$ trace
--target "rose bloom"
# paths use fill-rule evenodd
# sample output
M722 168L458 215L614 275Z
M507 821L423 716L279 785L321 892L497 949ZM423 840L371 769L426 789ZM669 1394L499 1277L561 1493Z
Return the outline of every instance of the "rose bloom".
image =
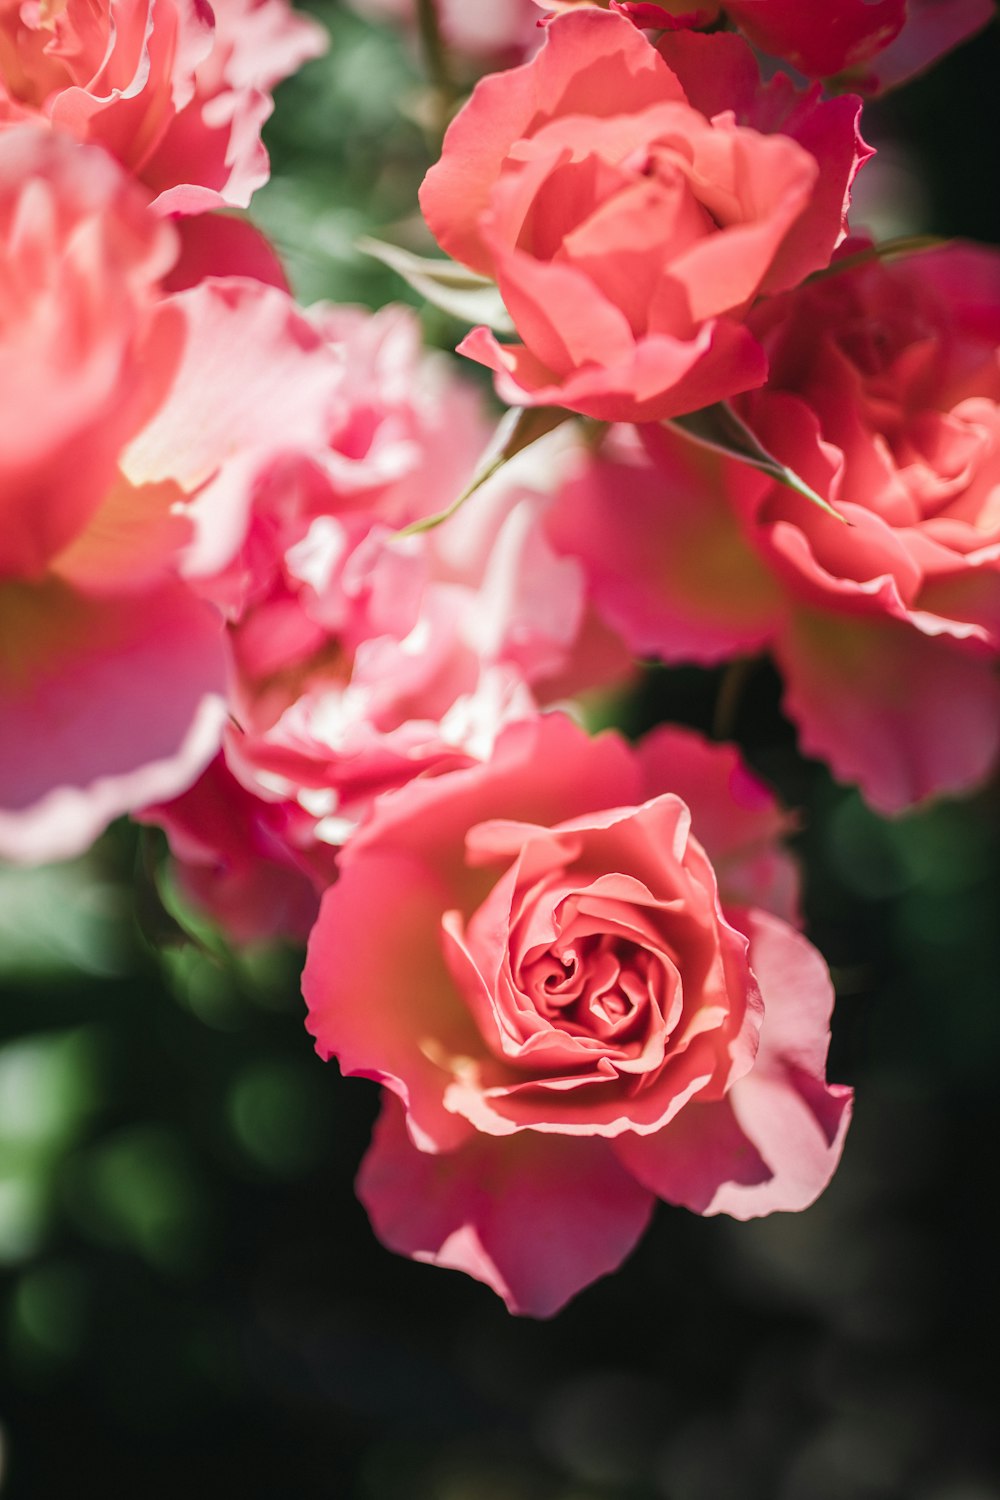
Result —
M586 611L582 568L551 550L541 523L574 450L557 432L508 464L444 525L406 537L399 528L439 512L470 481L488 432L477 394L443 358L422 351L418 320L407 308L388 307L373 315L346 308L315 310L312 324L334 363L321 437L304 448L289 444L260 464L253 457L236 496L245 509L232 523L243 539L229 563L200 584L227 616L230 679L224 765L174 803L145 810L144 817L165 827L180 868L177 876L187 895L237 942L282 931L304 937L303 918L332 874L334 854L379 794L420 774L438 773L488 756L502 725L570 692L627 674L630 664L624 649ZM263 925L239 913L232 893L242 887ZM202 811L212 795L228 810L207 820Z
M102 146L157 196L161 212L189 214L226 204L245 207L253 191L268 179L268 160L259 131L271 112L270 89L326 46L325 32L313 20L292 12L284 0L217 0L211 8L200 0L75 0L50 5L44 0L0 0L0 127L21 122L47 123L81 141Z
M143 195L104 153L75 145L55 134L19 129L0 136L0 636L0 714L0 851L7 857L37 860L74 853L134 799L173 792L186 784L212 754L222 726L224 671L220 620L176 576L175 561L186 534L184 521L170 513L174 492L162 485L131 486L117 466L122 448L163 400L178 362L184 324L159 298L159 281L177 253L172 230L147 212Z
M547 684L552 694L621 674L628 658L585 618L582 569L553 553L542 528L542 518L576 449L557 434L507 464L445 524L407 537L399 529L439 513L471 480L490 433L475 389L454 374L449 361L423 352L418 320L408 309L389 306L372 315L348 308L317 310L313 320L340 366L322 441L307 451L286 452L256 474L245 541L230 566L205 586L229 616L232 724L226 734L227 759L242 782L260 795L299 799L325 821L325 833L339 843L376 794L424 772L487 756L502 723L535 710L534 685Z
M768 448L836 507L844 521L743 465L697 448L676 434L648 428L640 441L621 431L565 491L549 527L555 545L585 562L597 607L636 653L708 663L769 648L785 681L784 709L799 728L802 749L826 761L839 779L857 783L874 808L893 813L935 793L965 791L990 771L1000 742L1000 694L995 669L1000 637L1000 361L1000 254L959 245L893 262L856 265L760 307L752 323L772 366L768 386L737 401L738 412Z
M880 92L904 82L986 25L996 13L992 0L828 0L822 7L795 0L633 0L610 0L611 9L618 9L644 28L700 27L715 24L724 16L758 48L793 65L800 73L819 78L836 78L866 92ZM544 10L557 11L599 4L602 0L535 0Z
M431 229L446 252L495 281L523 344L501 346L484 327L472 331L459 350L495 370L500 397L513 405L552 404L602 419L635 421L672 417L760 384L767 373L763 351L744 321L756 298L786 289L827 263L843 232L850 184L867 151L857 134L859 103L846 97L822 102L817 88L802 95L783 74L763 88L749 47L737 37L672 33L656 48L620 14L584 11L554 18L539 55L522 68L483 79L446 134L441 158L424 179L420 202Z
M226 663L221 612L201 596L200 579L239 545L246 522L245 474L266 464L277 444L317 442L324 429L336 358L283 292L250 280L217 281L168 297L162 287L178 252L174 229L147 209L147 196L106 153L50 131L24 127L0 134L0 635L5 648L0 655L0 849L6 857L36 862L77 853L118 813L181 792L217 752L225 713Z
M289 528L278 574L267 594L251 601L229 628L234 668L226 756L241 782L262 795L296 799L320 818L319 835L339 844L367 811L373 797L420 774L448 769L488 755L503 723L534 712L537 704L627 672L627 655L588 624L580 564L554 553L543 532L543 515L558 480L558 463L547 473L535 452L478 492L463 511L439 529L402 539L373 514L339 509L335 492L309 496L317 508ZM280 492L290 493L288 470L276 477Z
M183 901L194 911L210 918L234 946L245 947L281 939L304 942L318 914L320 895L336 876L336 850L315 838L315 819L292 800L268 800L255 796L235 779L220 753L189 790L168 803L148 806L135 814L139 822L159 826L167 833L171 852L170 874Z
M784 823L766 790L742 767L735 752L674 728L657 730L635 752L613 733L594 739L558 713L509 726L488 763L410 784L379 800L371 818L343 851L339 881L327 892L309 946L303 989L319 1054L387 1086L383 1111L357 1185L378 1236L393 1250L469 1273L493 1287L514 1311L546 1317L586 1284L617 1266L643 1233L655 1198L740 1218L808 1206L829 1180L839 1156L850 1114L851 1090L824 1081L832 992L823 960L792 926L795 876L776 844Z

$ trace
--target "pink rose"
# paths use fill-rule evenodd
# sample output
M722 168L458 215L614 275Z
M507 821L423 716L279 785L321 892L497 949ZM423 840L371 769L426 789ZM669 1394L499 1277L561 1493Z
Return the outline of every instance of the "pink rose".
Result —
M526 53L535 49L540 39L537 27L539 16L534 0L489 0L489 4L471 3L467 0L436 0L440 31L445 46L466 57L488 62L493 66L520 60ZM416 28L416 0L350 0L354 9L375 21L390 21Z
M47 123L83 142L101 145L157 196L161 212L190 214L224 204L246 206L253 191L268 179L268 159L259 131L271 112L270 88L326 46L325 32L311 19L293 14L285 0L217 0L212 8L203 0L70 0L49 7L34 0L0 0L0 127L21 122Z
M832 0L820 7L795 0L657 0L535 0L544 9L554 11L608 3L645 29L711 26L724 15L758 48L793 65L800 73L819 78L837 78L867 92L881 91L905 81L985 26L995 13L993 0Z
M108 156L47 132L21 129L0 134L0 631L6 649L0 657L0 853L34 861L76 852L113 816L142 797L172 794L193 777L214 751L222 724L224 671L220 621L178 578L173 564L190 528L171 508L177 493L163 484L132 489L118 470L121 450L167 395L178 361L184 325L159 297L159 280L176 254L172 230L147 212L144 196Z
M548 1316L585 1284L617 1266L642 1234L655 1198L742 1218L810 1204L834 1171L848 1122L851 1090L823 1081L832 993L821 958L786 920L794 891L787 859L774 846L783 823L766 791L742 767L734 753L679 730L657 730L635 753L613 734L591 740L569 720L554 714L508 727L488 763L409 785L385 797L343 853L339 881L326 895L311 941L302 985L320 1054L387 1086L385 1109L357 1185L378 1233L390 1248L484 1279L517 1311Z
M487 329L474 329L460 350L496 371L498 393L511 404L555 404L601 419L637 421L675 416L759 384L767 374L763 352L744 321L756 297L786 289L826 263L843 233L849 187L866 151L857 133L858 102L798 94L784 76L762 89L750 51L738 38L670 35L671 51L663 55L618 13L583 11L554 19L540 53L523 68L482 80L446 135L442 157L425 178L420 201L431 229L447 253L495 280L523 343L501 346Z
M33 861L63 857L83 849L111 818L144 803L173 797L189 785L218 749L225 713L226 662L221 612L202 597L201 577L232 556L246 528L248 482L285 444L316 444L327 430L330 386L338 374L336 358L283 292L253 281L215 281L171 297L162 291L177 250L174 230L147 209L147 196L106 153L53 132L24 127L0 134L0 634L7 648L0 657L0 847L5 857Z
M986 24L994 14L993 0L836 0L817 9L792 0L725 0L725 11L755 46L786 60L806 75L822 77L844 76L852 85L870 92L893 86L925 67Z
M402 538L398 528L442 510L469 482L488 434L477 395L441 358L423 353L417 319L407 309L388 307L373 316L349 308L317 312L317 329L338 369L329 387L323 436L305 447L289 444L271 461L256 466L241 495L252 503L241 549L204 587L228 616L232 667L226 761L243 784L260 797L297 802L315 816L318 838L339 844L376 794L424 772L441 770L488 755L500 726L554 697L627 671L627 656L585 619L581 569L553 554L541 522L568 460L560 433L508 465L444 526Z
M142 808L137 820L162 827L169 838L175 880L183 899L218 925L230 941L241 946L281 938L304 942L317 916L320 894L335 877L335 851L314 839L314 820L294 802L266 801L251 794L230 773L219 755L191 788L169 803Z
M716 661L770 647L785 680L785 710L798 725L804 750L827 761L837 777L858 783L873 807L892 813L934 793L964 791L986 775L1000 749L1000 695L995 668L1000 642L1000 360L1000 254L968 246L958 246L886 264L870 263L832 276L755 309L751 324L767 353L772 373L765 389L740 398L736 407L764 444L837 508L847 525L745 466L716 457L665 431L646 430L641 446L617 435L595 465L568 486L550 522L556 547L580 558L587 568L597 605L634 651L672 660Z
M317 888L332 877L334 854L381 791L488 756L501 726L573 691L622 678L631 666L621 644L585 610L580 565L553 554L541 522L571 456L567 428L512 461L445 525L404 538L398 529L442 509L468 483L487 435L478 396L441 357L423 353L417 319L408 309L389 307L374 315L347 308L314 310L304 359L274 377L294 409L262 410L251 381L195 466L195 477L224 441L233 446L233 459L193 495L187 510L200 528L185 567L224 615L230 670L224 762L174 804L162 803L142 814L168 831L185 893L240 942L281 930L299 935ZM206 343L196 335L166 416L137 445L140 460L177 463L186 429L202 432L195 405L204 398L200 371L225 332L200 308ZM275 364L283 344L255 329L252 336L264 366ZM287 299L259 290L256 299L286 317ZM206 297L204 288L175 300L193 308ZM219 817L204 811L214 795L225 810ZM236 907L239 890L249 905L242 919Z

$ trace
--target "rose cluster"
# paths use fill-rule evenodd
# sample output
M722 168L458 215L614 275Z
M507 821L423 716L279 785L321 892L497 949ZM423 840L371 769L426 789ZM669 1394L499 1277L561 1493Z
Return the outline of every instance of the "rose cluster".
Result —
M739 1218L808 1207L834 1174L851 1114L851 1089L825 1077L833 989L823 960L801 931L797 869L783 842L795 823L733 748L664 722L637 743L582 727L598 694L626 698L643 661L714 665L770 652L801 747L887 814L982 782L1000 751L1000 256L963 243L892 257L850 223L852 185L868 158L857 95L901 80L989 19L986 0L839 0L818 17L778 0L497 6L434 8L436 41L510 70L485 74L454 118L419 195L427 226L449 258L419 272L485 291L497 317L465 335L458 352L494 371L502 423L461 363L426 349L412 309L296 305L273 247L239 214L269 171L260 133L274 85L324 46L321 30L279 0L25 3L0 9L0 702L0 856L29 863L76 855L122 813L165 831L176 898L240 945L280 938L309 943L302 989L318 1053L384 1086L384 1108L357 1184L378 1236L392 1249L479 1277L517 1311L546 1316L630 1252L658 1200ZM765 83L751 43L776 59Z

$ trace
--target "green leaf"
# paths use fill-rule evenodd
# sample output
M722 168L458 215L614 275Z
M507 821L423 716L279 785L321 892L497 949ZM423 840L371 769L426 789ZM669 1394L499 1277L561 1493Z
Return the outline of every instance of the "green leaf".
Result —
M570 418L573 414L561 408L547 407L511 408L500 421L488 450L471 482L450 505L440 512L413 522L396 533L399 537L416 535L436 528L456 513L467 500L491 478L512 458Z
M466 324L484 324L497 333L511 334L514 328L494 282L452 260L421 257L402 248L365 236L357 241L357 248L395 271L425 300Z
M849 524L844 517L792 470L783 464L762 445L751 430L724 401L668 421L664 425L677 431L697 444L754 468L806 498L829 515L845 524Z

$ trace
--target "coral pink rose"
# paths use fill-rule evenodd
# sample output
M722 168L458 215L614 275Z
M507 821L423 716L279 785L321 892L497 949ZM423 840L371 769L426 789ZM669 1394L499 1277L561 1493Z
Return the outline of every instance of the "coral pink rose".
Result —
M325 34L313 20L294 14L284 0L219 0L211 7L203 0L77 0L51 6L32 0L0 0L0 127L20 122L47 123L83 142L101 145L157 196L162 212L190 214L225 204L246 206L253 191L268 179L268 160L259 132L271 111L270 88L325 47Z
M284 293L256 282L218 281L167 297L161 284L177 253L176 235L146 207L147 196L106 153L52 132L23 127L0 134L0 633L5 648L0 657L0 849L6 857L35 861L77 853L113 817L143 803L172 797L188 786L217 751L225 714L226 663L221 612L202 597L198 578L232 555L246 528L248 478L285 443L317 444L326 430L337 359Z
M484 1279L518 1312L548 1316L584 1285L618 1265L644 1230L655 1198L741 1218L809 1205L830 1178L839 1156L850 1113L850 1091L823 1079L832 991L822 959L785 919L794 890L787 859L774 845L783 823L770 798L730 751L685 732L662 728L634 752L613 734L592 740L562 715L546 715L505 729L489 763L410 784L384 798L342 855L340 879L327 893L310 942L303 987L319 1052L387 1086L384 1111L357 1185L377 1232L390 1248Z
M104 153L76 146L59 135L21 129L0 136L0 631L0 694L4 731L0 745L0 850L10 858L42 859L77 852L111 817L141 798L178 791L212 755L221 729L224 674L220 620L179 581L172 565L186 534L185 522L170 511L176 493L161 484L133 489L118 471L120 451L165 397L179 360L184 325L159 299L159 279L175 257L174 235L145 208L145 197Z
M610 0L611 8L621 11L643 28L703 27L717 22L724 14L757 48L785 60L807 76L839 79L867 92L883 91L906 80L984 27L995 14L994 0L832 0L820 7L797 0L662 0ZM603 0L536 0L545 10L559 10L601 4Z
M734 37L693 37L666 60L623 16L603 11L585 11L555 18L540 53L523 68L483 79L445 137L442 158L426 176L420 200L430 227L446 252L495 280L523 344L501 346L487 329L474 329L460 350L497 371L497 390L511 404L553 404L606 420L652 420L684 413L762 383L766 358L744 321L756 297L789 288L826 263L843 234L849 186L866 151L857 133L858 101L798 94L784 76L763 89L747 45Z
M641 446L616 436L597 463L565 490L549 529L556 546L584 560L598 606L635 651L672 660L716 661L770 647L785 680L785 710L798 725L804 750L827 761L837 777L858 783L873 807L894 813L931 794L966 790L987 774L1000 746L1000 693L995 670L1000 641L1000 254L957 245L892 263L859 265L761 306L751 325L768 353L772 374L765 389L739 399L738 409L763 443L839 509L848 526L746 467L694 447L673 433L649 429Z

